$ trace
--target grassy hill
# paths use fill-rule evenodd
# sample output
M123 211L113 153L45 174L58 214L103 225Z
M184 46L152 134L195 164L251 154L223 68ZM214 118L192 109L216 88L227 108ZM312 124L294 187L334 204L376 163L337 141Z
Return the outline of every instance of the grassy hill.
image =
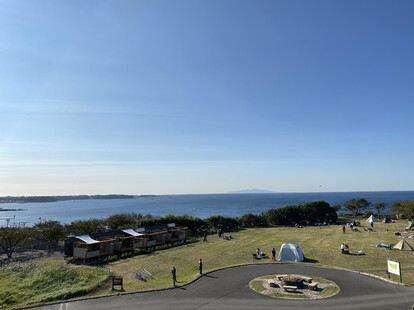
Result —
M386 260L390 258L400 261L402 268L414 267L414 252L390 250L374 247L379 242L395 244L402 239L394 236L394 232L406 226L406 220L391 224L375 223L373 232L362 231L370 226L363 222L359 232L351 232L349 228L343 234L341 226L335 225L324 227L291 228L283 227L247 229L231 233L234 239L230 241L221 239L216 235L208 237L208 242L200 242L158 251L112 262L100 267L86 266L77 266L67 263L61 258L45 259L30 263L14 264L0 269L0 308L7 308L69 298L87 294L91 296L109 294L109 284L102 285L111 269L115 275L124 277L124 288L126 292L172 287L171 271L172 265L176 265L178 284L183 284L198 277L198 259L203 258L205 272L229 266L254 263L271 263L271 259L256 260L251 257L257 248L271 255L273 246L278 253L281 243L292 242L300 245L307 259L307 263L358 270L386 270ZM344 255L339 252L341 243L348 244L351 251L363 250L367 255L361 256ZM135 273L147 268L155 277L144 282L136 280ZM414 286L414 271L404 271L403 281ZM406 239L413 247L414 239ZM386 277L385 272L375 274Z

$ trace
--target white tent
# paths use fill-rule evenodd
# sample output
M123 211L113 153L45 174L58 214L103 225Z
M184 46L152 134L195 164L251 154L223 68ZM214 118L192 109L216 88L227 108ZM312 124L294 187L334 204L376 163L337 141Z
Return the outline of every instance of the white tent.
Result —
M279 261L283 261L300 262L304 260L304 256L302 251L299 245L292 243L285 243L281 246L277 260Z
M365 221L369 223L378 222L378 220L372 215Z

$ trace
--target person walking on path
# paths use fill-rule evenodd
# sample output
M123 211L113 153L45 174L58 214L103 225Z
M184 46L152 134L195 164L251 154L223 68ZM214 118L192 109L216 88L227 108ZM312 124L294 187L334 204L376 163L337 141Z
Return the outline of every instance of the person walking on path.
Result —
M275 259L276 252L274 247L272 250L272 260L276 260Z
M199 267L200 275L202 274L202 260L200 257L199 263Z
M173 266L171 271L172 275L173 285L175 288L176 284L176 270L175 266Z

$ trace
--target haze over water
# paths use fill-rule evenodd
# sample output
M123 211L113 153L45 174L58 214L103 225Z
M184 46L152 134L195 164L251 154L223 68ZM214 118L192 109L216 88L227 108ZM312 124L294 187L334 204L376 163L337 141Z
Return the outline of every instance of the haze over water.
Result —
M27 222L29 226L42 220L56 220L66 224L76 220L83 220L93 218L105 218L111 215L121 213L134 213L150 214L154 216L163 216L168 214L181 215L187 215L204 218L214 215L220 215L232 217L238 217L247 213L259 214L273 208L278 208L290 205L300 204L313 201L324 200L331 204L342 203L353 198L366 198L372 203L383 200L389 208L394 200L414 200L414 191L395 191L391 192L351 192L323 193L278 193L256 194L214 194L192 195L167 195L129 199L87 200L65 201L46 203L6 204L0 204L1 208L27 209L27 211L1 212L0 218L15 216L15 222ZM6 221L0 220L0 225L5 227Z

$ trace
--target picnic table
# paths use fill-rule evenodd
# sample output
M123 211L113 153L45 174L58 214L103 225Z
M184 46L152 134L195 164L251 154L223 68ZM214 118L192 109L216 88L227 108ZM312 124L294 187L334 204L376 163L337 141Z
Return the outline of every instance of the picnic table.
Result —
M297 286L292 286L284 285L283 288L285 291L292 291L296 292L297 290Z

